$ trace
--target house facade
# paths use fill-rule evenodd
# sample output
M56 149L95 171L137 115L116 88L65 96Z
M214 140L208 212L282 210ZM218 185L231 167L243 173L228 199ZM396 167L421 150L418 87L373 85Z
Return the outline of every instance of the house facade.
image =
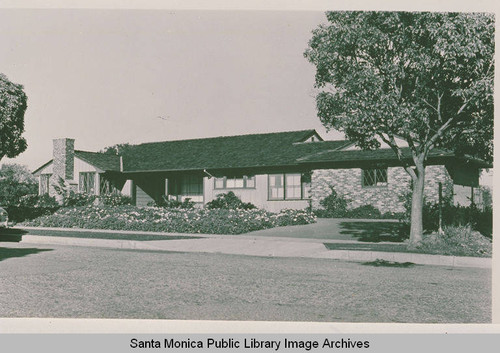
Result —
M250 202L261 208L274 212L287 208L297 209L320 208L320 201L331 193L332 188L347 199L351 208L371 204L382 212L403 212L402 196L409 191L411 181L392 151L385 146L375 151L361 151L348 141L324 141L314 129L288 132L232 136L140 144L127 148L121 156L109 154L75 150L73 139L54 139L53 158L34 172L39 179L39 194L57 195L57 190L60 185L76 192L93 194L120 193L130 196L137 206L146 206L167 198L182 201L188 198L201 206L214 199L220 194L232 191L245 202ZM480 168L489 167L485 162L466 156L457 156L449 151L434 149L429 156L426 171L425 197L430 201L437 201L440 183L445 197L461 200L457 195L468 194L465 203L473 199L478 186Z

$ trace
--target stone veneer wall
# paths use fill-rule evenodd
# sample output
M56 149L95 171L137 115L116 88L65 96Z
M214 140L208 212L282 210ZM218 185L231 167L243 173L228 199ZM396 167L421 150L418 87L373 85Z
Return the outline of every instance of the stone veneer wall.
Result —
M60 139L53 139L53 172L50 181L51 186L49 189L49 193L52 197L56 194L54 189L52 185L59 185L59 178L62 178L64 181L73 179L74 167L74 139L64 138Z
M349 202L348 207L353 208L369 204L379 209L382 213L389 212L403 212L404 208L401 196L410 190L410 177L402 167L392 167L388 169L388 182L387 186L375 187L362 187L362 170L358 168L346 169L336 169L314 170L312 174L311 185L311 197L313 209L321 208L319 202L331 193L330 186L333 186L336 192L346 198ZM426 201L433 202L438 202L438 187L440 181L443 185L443 195L447 197L453 196L453 183L449 174L445 166L439 165L426 167L426 176L425 193Z

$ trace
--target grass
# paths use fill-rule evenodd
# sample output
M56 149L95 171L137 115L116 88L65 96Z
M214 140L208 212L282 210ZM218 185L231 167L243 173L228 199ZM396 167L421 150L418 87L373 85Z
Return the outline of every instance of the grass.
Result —
M425 247L413 249L408 249L406 243L397 243L393 244L381 243L323 243L328 250L340 250L363 251L393 252L404 253L430 254L437 255L461 256L474 257L490 257L492 256L486 253L482 254L458 253L451 252L446 249Z
M413 250L407 250L407 244L403 243L391 244L385 244L375 243L371 244L367 243L324 243L328 250L343 250L366 251L394 252L398 252L413 253L417 251Z
M199 239L204 237L182 236L159 235L155 234L140 234L128 233L124 234L120 233L113 233L94 231L63 231L49 230L31 229L29 230L24 230L24 234L29 235L47 236L66 237L78 238L101 239L124 240L143 241L166 240L193 239ZM12 234L7 230L0 234L0 242L4 239L8 241L13 237L18 236L20 241L21 237L19 234L19 229L12 229Z
M340 233L348 235L350 237L362 242L402 242L407 239L407 235L404 231L404 225L398 222L385 221L371 222L353 221L349 220L340 222Z

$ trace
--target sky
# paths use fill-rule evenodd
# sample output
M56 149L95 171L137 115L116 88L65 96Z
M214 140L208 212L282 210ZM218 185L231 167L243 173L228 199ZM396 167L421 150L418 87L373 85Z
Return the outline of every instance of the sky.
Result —
M22 84L28 97L28 109L25 116L25 137L28 143L28 149L15 159L3 158L2 163L21 163L34 170L52 157L52 139L64 137L75 138L75 149L96 151L118 143L136 143L230 135L309 129L317 129L325 139L340 139L342 135L335 132L327 134L316 115L314 92L314 67L303 56L313 29L327 20L321 11L202 11L136 10L19 10L0 9L0 70L13 82Z

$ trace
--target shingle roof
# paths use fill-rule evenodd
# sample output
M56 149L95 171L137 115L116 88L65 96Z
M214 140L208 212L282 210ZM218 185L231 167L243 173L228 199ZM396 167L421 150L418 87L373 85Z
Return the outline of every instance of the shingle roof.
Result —
M297 165L297 159L306 155L329 149L335 149L346 145L348 141L324 141L308 143L300 143L316 133L315 129L298 131L232 136L151 143L147 143L130 147L123 155L123 170L128 172L145 171L165 171L188 170L219 169L245 168L271 166L284 166Z
M137 172L166 171L233 169L268 167L281 167L305 165L312 167L320 165L331 168L342 167L351 163L385 162L395 164L399 163L392 149L379 149L374 151L354 150L344 150L353 143L345 140L331 141L303 142L310 137L317 134L315 130L297 131L220 137L184 140L149 143L129 146L123 153L123 171L132 173ZM75 150L75 156L104 171L120 171L120 157L116 155ZM452 151L436 148L430 152L428 159L437 163L442 163L444 158L458 158ZM462 156L461 158L483 165L488 165L469 156ZM402 148L403 155L411 160L410 149Z
M327 150L299 158L298 161L302 163L309 162L351 162L358 161L375 160L379 161L384 160L395 160L397 159L394 151L389 148L381 148L373 151L361 150ZM455 155L452 151L436 148L429 152L428 158L449 157L455 157ZM403 157L407 159L411 159L411 153L409 148L402 148Z
M116 155L112 155L103 153L89 152L85 151L75 150L75 156L96 167L104 171L120 171L120 157Z

